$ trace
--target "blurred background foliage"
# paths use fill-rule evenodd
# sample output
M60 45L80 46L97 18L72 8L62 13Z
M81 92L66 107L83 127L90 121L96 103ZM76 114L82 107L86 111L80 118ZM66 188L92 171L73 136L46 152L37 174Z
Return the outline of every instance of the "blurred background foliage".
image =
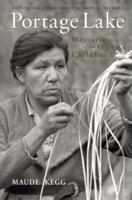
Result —
M57 1L49 0L16 0L8 0L6 1L0 1L0 48L1 46L0 55L0 89L1 93L0 97L0 101L3 101L8 98L18 95L22 91L22 87L15 81L10 71L10 59L12 52L15 40L23 33L32 29L25 29L19 25L18 28L14 29L12 27L12 12L17 11L21 12L24 17L35 18L56 18L58 21L62 18L72 18L76 17L79 19L80 27L81 27L83 23L82 18L82 12L88 12L90 16L90 23L92 23L95 18L101 18L105 19L105 12L108 11L113 18L122 18L126 19L124 29L84 29L80 28L76 29L70 29L69 33L65 34L64 36L67 40L69 44L70 58L68 66L69 74L68 78L66 82L67 87L71 89L77 89L85 91L89 88L98 75L105 69L115 60L114 55L115 50L120 46L118 45L123 45L126 50L130 50L132 42L132 22L131 18L132 14L132 0L106 0L108 1L100 0L55 0ZM131 159L126 159L126 171L124 183L124 188L121 193L121 199L127 200L132 199L132 163ZM112 199L113 200L114 198L113 190L107 164L104 166L104 170L108 171L107 175L104 180L104 198L108 200ZM107 53L111 53L112 56L83 57L74 57L72 52L79 51L83 51L85 50L89 53L93 51L98 51L103 54ZM119 179L122 166L122 158L118 157L112 155L111 157L117 180ZM74 42L73 38L77 37L80 39L86 39L90 42ZM98 43L92 42L99 38L103 40ZM113 102L117 104L115 96L113 98ZM59 33L59 28L58 30L53 30Z

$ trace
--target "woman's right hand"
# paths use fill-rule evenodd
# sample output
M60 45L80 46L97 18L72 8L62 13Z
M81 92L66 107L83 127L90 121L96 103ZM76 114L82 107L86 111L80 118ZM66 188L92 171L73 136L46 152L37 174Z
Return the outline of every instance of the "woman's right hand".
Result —
M59 103L49 107L47 111L44 114L41 119L41 123L39 124L39 128L41 128L43 130L47 137L51 134L54 133L60 129L61 129L67 126L68 124L71 120L73 116L73 110L71 106L63 102L61 102Z

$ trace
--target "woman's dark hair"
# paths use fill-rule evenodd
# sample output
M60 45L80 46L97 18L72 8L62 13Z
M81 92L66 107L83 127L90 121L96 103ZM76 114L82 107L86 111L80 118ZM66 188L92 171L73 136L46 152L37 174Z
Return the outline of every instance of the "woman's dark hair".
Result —
M16 67L19 66L20 68L24 68L27 64L34 60L38 55L45 51L47 51L55 47L57 47L63 50L65 56L65 60L67 64L69 56L68 50L68 46L66 42L61 36L57 34L47 30L46 31L40 30L42 31L38 31L26 33L19 37L15 44L14 49L12 53L12 57L10 60L10 68L15 78L17 79L16 71Z

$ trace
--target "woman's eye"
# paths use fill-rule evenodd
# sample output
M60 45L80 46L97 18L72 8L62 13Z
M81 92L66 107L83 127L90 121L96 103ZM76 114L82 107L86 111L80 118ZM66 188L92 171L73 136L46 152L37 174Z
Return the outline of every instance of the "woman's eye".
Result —
M57 68L64 68L64 65L60 64L56 65L59 67Z
M42 65L42 66L37 67L40 69L46 69L47 66L46 65Z

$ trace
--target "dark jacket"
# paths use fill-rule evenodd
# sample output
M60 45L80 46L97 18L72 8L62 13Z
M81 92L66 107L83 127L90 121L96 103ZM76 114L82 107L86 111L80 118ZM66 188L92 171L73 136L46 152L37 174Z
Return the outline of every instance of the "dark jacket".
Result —
M28 116L27 108L25 100L25 92L18 98L10 99L0 105L0 187L3 188L10 188L12 183L12 179L37 179L42 180L44 174L45 164L43 158L43 153L41 146L37 153L36 162L28 157L24 150L22 139L35 125L32 116ZM66 128L62 129L54 149L53 156L52 156L48 175L47 179L65 179L67 183L74 181L78 183L83 182L83 176L79 145L77 132L77 128L79 116L80 108L80 104L78 104L74 112L74 117L72 121ZM126 155L131 157L132 153L130 144L132 140L132 137L129 130L127 132L121 118L120 113L113 105L109 103L107 107L107 113L104 113L104 117L106 117L107 122L111 128L115 135L120 141ZM87 123L88 119L86 109L83 109L82 117L80 124L80 130L82 145L85 154L86 151L87 137L89 128ZM72 105L76 102L80 95L77 93L69 93L65 91L62 98L68 104ZM108 136L109 140L109 147L112 152L118 155L121 155L121 152L118 147L114 139ZM10 194L4 189L4 193L0 199L4 199L13 200L17 199L18 195ZM104 133L104 129L102 129L102 144L103 148L106 148L106 142ZM84 191L78 195L80 196L71 199L85 200ZM28 195L20 195L22 200L27 200L29 199ZM37 200L38 196L34 195L30 195L30 199ZM91 98L91 102L93 101Z

